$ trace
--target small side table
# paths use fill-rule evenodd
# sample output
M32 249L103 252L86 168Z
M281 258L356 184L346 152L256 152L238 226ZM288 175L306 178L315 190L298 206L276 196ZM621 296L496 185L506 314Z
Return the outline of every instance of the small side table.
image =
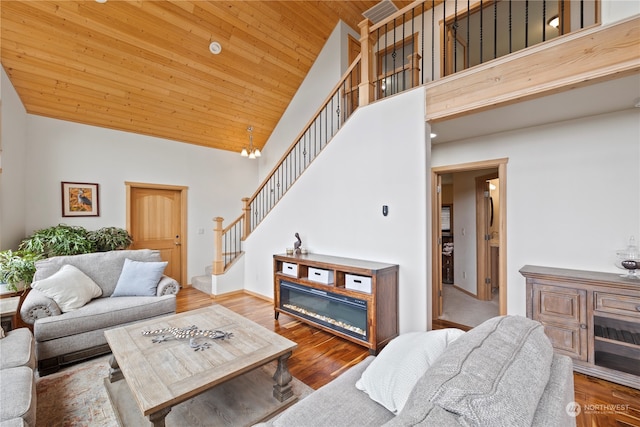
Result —
M19 296L15 297L5 298L0 299L0 323L2 328L7 332L13 329L16 323L16 317L19 304L20 300Z

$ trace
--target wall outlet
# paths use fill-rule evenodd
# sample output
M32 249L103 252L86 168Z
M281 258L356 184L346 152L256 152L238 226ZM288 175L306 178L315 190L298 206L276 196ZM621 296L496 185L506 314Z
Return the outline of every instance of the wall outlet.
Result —
M462 274L463 279L466 279L467 275L466 272L463 271Z
M203 235L204 233L204 228L199 228L198 230L198 234Z

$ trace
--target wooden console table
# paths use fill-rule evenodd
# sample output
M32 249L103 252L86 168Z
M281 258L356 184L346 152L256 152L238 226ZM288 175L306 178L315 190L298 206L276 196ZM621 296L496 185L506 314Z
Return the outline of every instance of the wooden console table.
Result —
M533 266L525 266L519 271L526 278L527 296L527 317L542 322L556 352L572 357L575 371L634 388L640 389L640 280L620 277L618 274Z
M274 264L274 307L276 319L281 312L331 333L369 348L371 353L375 354L399 333L398 310L398 265L316 254L298 255L288 255L281 254L273 256ZM308 310L301 308L297 311L290 309L281 297L281 283L293 287L292 293L309 291L309 296L300 298L304 301L312 301L316 297L320 300L325 299L326 304L317 304L320 310L325 306L341 307L336 309L337 313L342 310L341 304L351 307L357 306L359 310L367 310L357 315L359 326L354 334L338 319L331 319L331 313L316 313L310 314ZM311 302L306 308L315 307L315 303ZM345 317L350 317L349 312Z

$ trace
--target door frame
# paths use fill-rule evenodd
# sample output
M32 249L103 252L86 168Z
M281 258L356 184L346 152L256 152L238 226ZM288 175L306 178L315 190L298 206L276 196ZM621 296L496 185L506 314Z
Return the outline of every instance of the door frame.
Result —
M493 168L497 168L500 182L499 191L499 228L499 244L500 248L499 267L500 284L499 291L499 315L505 315L507 311L507 255L506 212L507 201L506 197L507 181L506 166L509 158L498 159L436 167L431 168L431 202L432 214L431 218L432 230L432 313L432 319L428 319L429 322L437 320L441 314L442 282L441 278L442 262L442 245L439 238L440 234L440 221L441 199L438 189L441 175L445 174Z
M175 191L180 191L180 215L181 219L180 228L181 243L180 252L181 260L180 267L180 284L185 287L187 283L187 195L188 187L184 186L168 185L148 183L132 182L125 181L126 193L126 228L130 233L132 224L131 215L131 200L133 188L148 189L155 189Z

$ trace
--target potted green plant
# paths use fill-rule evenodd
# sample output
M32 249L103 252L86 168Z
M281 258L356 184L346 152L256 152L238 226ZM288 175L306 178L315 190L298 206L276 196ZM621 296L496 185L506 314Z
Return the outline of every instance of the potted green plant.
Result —
M14 292L26 290L31 283L35 272L35 262L42 256L26 251L18 251L6 250L0 252L0 281L7 283L7 289Z
M32 253L40 254L44 257L81 254L95 252L95 247L93 242L89 239L87 230L79 226L71 226L63 224L35 231L32 235L22 241L19 247L19 250Z
M8 250L0 252L0 282L7 283L7 289L13 291L24 290L30 284L35 273L35 260L56 256L71 255L125 249L131 245L133 239L126 230L116 227L104 227L95 231L88 231L80 226L71 226L63 224L38 230L21 242L17 251Z
M105 252L115 250L120 250L127 249L133 242L131 235L124 229L116 227L104 227L98 230L88 232L88 238L93 244L96 251L101 252Z

